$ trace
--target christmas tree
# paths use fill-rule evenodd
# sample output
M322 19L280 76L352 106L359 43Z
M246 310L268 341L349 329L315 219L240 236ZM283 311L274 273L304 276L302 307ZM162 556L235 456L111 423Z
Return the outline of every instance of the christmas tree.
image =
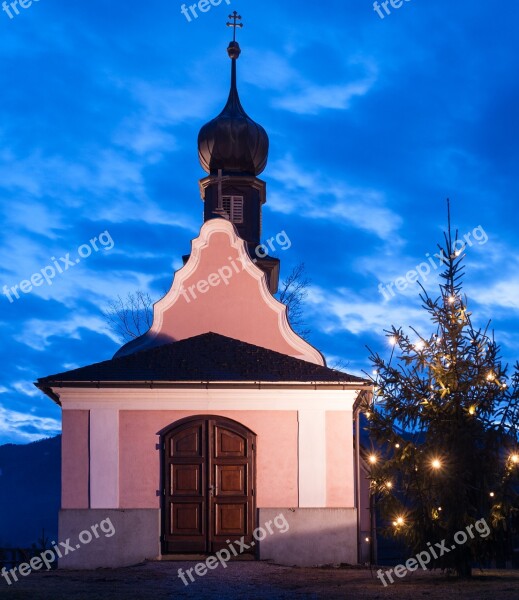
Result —
M365 456L370 469L371 493L384 522L384 533L402 538L413 553L429 551L430 561L427 566L451 570L463 578L472 575L472 565L510 555L514 520L518 505L517 487L519 468L518 426L519 422L519 363L515 369L515 375L509 380L506 367L502 365L499 347L489 329L475 327L463 292L464 260L463 241L452 235L449 215L449 224L444 243L439 246L445 269L441 275L440 294L434 301L422 286L421 300L430 317L431 330L428 335L412 327L406 332L401 328L392 327L385 332L393 350L388 360L372 352L374 394L364 407L373 447Z

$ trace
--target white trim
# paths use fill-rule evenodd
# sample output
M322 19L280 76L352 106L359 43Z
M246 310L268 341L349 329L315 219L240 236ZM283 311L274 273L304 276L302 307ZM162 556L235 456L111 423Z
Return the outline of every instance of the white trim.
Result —
M279 389L141 389L117 388L113 389L85 388L53 388L54 392L59 394L63 409L87 410L92 409L109 408L113 410L197 410L255 411L308 410L336 411L346 410L351 411L359 390Z
M101 406L93 407L90 403L90 509L119 508L119 412L117 408L112 406L108 408Z
M326 413L323 409L311 410L300 410L298 414L299 438L299 508L317 508L326 507L327 486L326 425Z

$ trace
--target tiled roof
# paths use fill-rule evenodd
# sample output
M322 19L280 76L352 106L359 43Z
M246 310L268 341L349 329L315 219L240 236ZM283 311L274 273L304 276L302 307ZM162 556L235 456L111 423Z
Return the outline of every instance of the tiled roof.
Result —
M163 345L99 363L39 379L36 385L46 390L52 386L68 382L164 382L307 382L368 383L359 377L302 360L267 349L214 333L206 333L191 338Z

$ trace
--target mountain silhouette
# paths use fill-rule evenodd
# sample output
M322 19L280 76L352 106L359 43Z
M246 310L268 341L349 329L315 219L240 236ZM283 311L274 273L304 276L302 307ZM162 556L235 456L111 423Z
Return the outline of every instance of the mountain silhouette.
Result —
M27 549L41 538L43 529L45 537L52 541L58 541L58 513L60 506L61 484L61 435L24 445L7 444L0 446L0 548L18 547Z

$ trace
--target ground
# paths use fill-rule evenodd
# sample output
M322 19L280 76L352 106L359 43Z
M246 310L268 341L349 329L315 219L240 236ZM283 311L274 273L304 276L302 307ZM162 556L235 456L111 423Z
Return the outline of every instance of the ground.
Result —
M114 570L102 569L94 571L53 571L31 574L10 586L0 579L0 599L5 600L167 600L187 599L206 600L287 600L291 599L362 600L415 600L422 597L428 600L519 600L519 571L475 571L473 581L463 582L450 579L440 573L415 572L385 588L376 577L376 573L364 568L288 568L260 562L231 562L225 568L219 566L186 587L176 574L180 566L184 571L197 563L190 562L150 562L134 567Z

